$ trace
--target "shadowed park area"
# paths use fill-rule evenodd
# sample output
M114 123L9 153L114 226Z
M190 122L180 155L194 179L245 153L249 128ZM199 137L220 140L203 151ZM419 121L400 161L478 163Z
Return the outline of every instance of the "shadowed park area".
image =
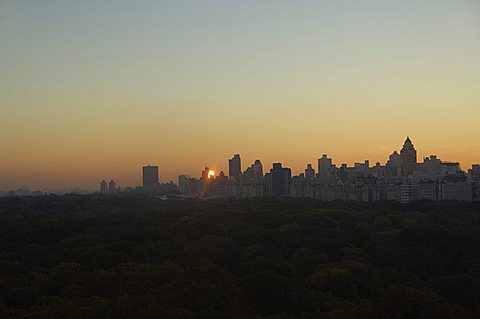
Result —
M181 200L164 200L139 196L64 195L55 196L0 198L0 318L331 318L479 318L480 311L480 203L440 202L413 202L403 206L397 202L322 202L310 199Z

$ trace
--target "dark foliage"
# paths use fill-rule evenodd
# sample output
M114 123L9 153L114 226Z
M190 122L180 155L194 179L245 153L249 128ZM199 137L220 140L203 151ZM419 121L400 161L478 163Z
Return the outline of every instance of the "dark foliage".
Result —
M318 202L310 199L187 201L162 201L147 197L125 196L72 196L27 198L5 198L0 200L0 318L7 318L257 318L480 318L480 204L448 202L444 203L418 202L403 206L395 202L372 203Z

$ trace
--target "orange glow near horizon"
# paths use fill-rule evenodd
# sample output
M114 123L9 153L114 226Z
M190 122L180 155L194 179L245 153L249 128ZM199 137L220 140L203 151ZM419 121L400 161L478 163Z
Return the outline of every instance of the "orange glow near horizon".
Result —
M213 170L209 170L208 174L208 178L213 178L215 175L215 171Z
M114 179L119 187L142 185L141 167L148 164L158 165L160 182L178 181L178 176L211 177L228 171L228 159L239 152L243 171L257 159L261 160L264 172L268 172L274 162L280 162L295 175L304 172L307 162L317 170L317 159L326 153L337 166L370 160L372 166L378 161L384 166L391 152L400 150L407 135L413 140L420 161L433 153L444 161L460 162L464 171L480 161L480 62L480 1L397 1L393 10L390 1L293 1L275 5L267 1L257 1L245 6L241 1L225 1L199 5L194 1L145 1L141 5L123 0L107 2L100 6L88 1L42 1L0 1L0 156L0 191L22 188L53 190L79 188L96 191L100 181ZM205 172L205 163L211 164L216 175Z

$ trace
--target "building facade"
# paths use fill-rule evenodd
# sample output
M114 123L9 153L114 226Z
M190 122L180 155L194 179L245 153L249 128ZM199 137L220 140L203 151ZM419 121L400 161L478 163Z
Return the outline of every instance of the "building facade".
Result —
M146 188L154 188L158 186L159 184L159 170L158 166L153 166L149 165L143 167L142 173L143 187Z

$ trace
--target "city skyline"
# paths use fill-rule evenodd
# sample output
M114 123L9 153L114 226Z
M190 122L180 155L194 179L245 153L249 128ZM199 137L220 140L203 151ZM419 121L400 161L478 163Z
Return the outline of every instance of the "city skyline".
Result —
M221 172L230 178L238 181L240 176L247 170L250 164L259 161L266 168L273 167L277 162L291 170L292 176L297 176L305 171L305 168L312 164L314 170L318 172L321 159L328 159L337 169L346 164L346 167L353 167L359 162L362 166L366 161L371 169L378 163L383 166L387 164L392 155L396 154L400 157L401 150L398 146L393 148L383 156L387 159L383 161L373 161L367 158L350 162L340 161L327 152L323 152L313 160L304 162L300 167L293 168L289 163L279 159L275 161L267 162L263 161L260 156L252 157L254 160L245 160L241 153L236 153L230 157L225 157L222 162L217 160L213 165L208 163L204 164L196 164L197 170L190 173L181 169L176 172L165 172L161 165L151 163L142 165L140 170L136 167L137 175L135 178L138 182L130 183L126 183L117 177L123 174L105 174L96 177L97 179L88 183L93 187L83 187L83 189L93 191L98 190L98 180L103 180L101 184L109 180L118 184L122 187L136 187L141 186L149 188L153 186L157 183L174 183L178 185L178 177L182 175L189 176L196 178L201 178L205 169L209 174L212 170L217 177ZM431 156L441 159L445 163L458 163L461 169L466 172L470 169L472 165L478 164L480 161L474 162L468 167L462 166L461 162L450 159L446 159L434 152L427 155L422 155L426 152L419 151L418 148L413 149L415 153L415 162L420 163ZM51 189L39 187L35 188L24 185L16 189L27 188L46 190L61 190L61 187L56 187ZM81 185L72 185L64 189L71 189L78 188L82 189ZM406 136L405 142L411 143L410 136ZM413 172L414 168L410 168L409 175ZM14 188L0 190L13 190ZM233 161L237 163L232 166ZM168 177L174 175L173 179ZM243 158L243 167L241 158Z
M469 202L480 200L480 164L473 165L467 172L463 170L458 162L447 162L432 154L419 162L417 151L411 139L407 136L400 150L393 150L384 166L378 162L371 166L369 160L357 162L351 167L344 163L337 167L327 153L318 158L316 172L312 164L308 163L303 173L292 176L291 168L283 166L281 162L273 163L271 169L264 174L263 164L258 159L243 172L241 168L241 157L237 153L229 162L229 171L227 176L222 170L218 175L209 167L205 166L200 178L184 175L178 176L178 187L172 187L172 183L162 184L156 183L154 187L145 187L135 190L139 193L163 194L164 201L168 199L168 194L181 198L197 198L201 199L222 198L279 198L283 197L312 198L322 201L335 201L333 200L370 202L377 201L396 201L404 204L419 200L439 201L452 200ZM105 189L103 180L99 189Z
M302 171L305 164L326 153L338 164L365 160L384 163L389 150L395 149L407 134L414 137L420 158L434 154L445 160L459 161L465 170L480 159L480 90L480 2L468 0L385 1L381 0L309 1L231 1L205 0L113 2L83 1L61 1L35 2L7 0L0 2L0 147L0 190L24 187L46 189L78 187L97 190L98 180L114 178L120 185L141 185L139 168L150 163L161 167L161 181L175 180L180 173L195 175L206 165L228 172L226 159L239 152L245 164L260 158L266 166L279 161L291 168L294 175Z
M480 0L80 0L0 0L0 217L2 221L0 239L0 318L299 318L480 318L480 9Z

